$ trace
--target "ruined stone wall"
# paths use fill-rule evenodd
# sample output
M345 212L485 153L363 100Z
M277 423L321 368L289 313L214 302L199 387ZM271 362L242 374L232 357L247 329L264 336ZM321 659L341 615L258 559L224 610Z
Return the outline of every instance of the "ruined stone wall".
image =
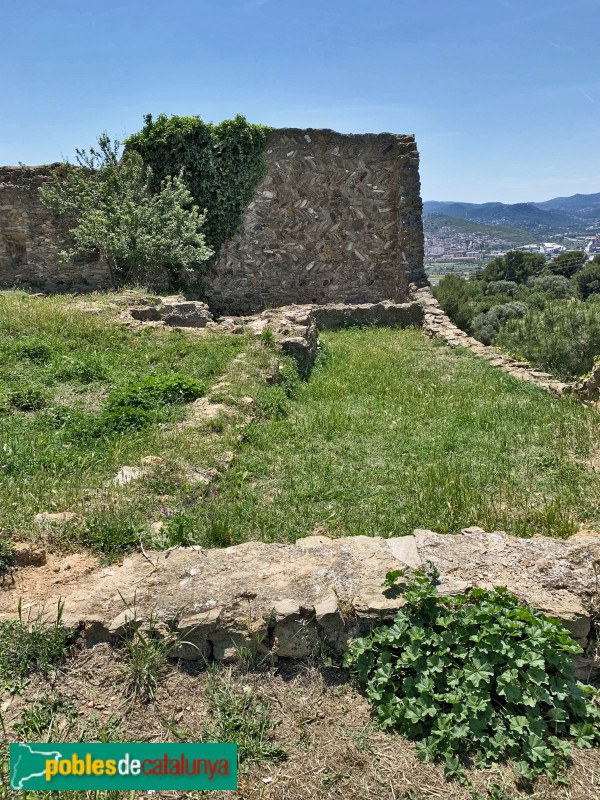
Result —
M419 159L414 136L388 134L343 135L329 130L280 129L271 134L266 151L267 171L246 211L240 231L224 248L202 283L206 299L217 314L245 314L288 304L361 303L385 300L400 301L407 299L409 283L426 284L423 262L422 208L418 167ZM89 259L80 263L60 264L58 256L68 238L68 232L40 203L37 190L56 165L37 167L0 167L0 288L20 286L46 291L80 291L111 287L107 266Z
M281 129L272 133L266 149L267 172L246 211L240 232L224 246L214 267L204 280L205 297L217 313L242 314L292 303L359 303L407 299L409 282L424 284L422 214L418 166L419 158L414 137L389 134L344 135L328 130Z
M64 249L69 238L67 227L59 224L54 216L43 207L39 199L38 190L58 165L47 165L39 167L0 167L0 289L20 287L50 292L63 291L81 292L101 288L108 288L111 284L107 266L100 259L93 256L72 263L60 264L59 253Z

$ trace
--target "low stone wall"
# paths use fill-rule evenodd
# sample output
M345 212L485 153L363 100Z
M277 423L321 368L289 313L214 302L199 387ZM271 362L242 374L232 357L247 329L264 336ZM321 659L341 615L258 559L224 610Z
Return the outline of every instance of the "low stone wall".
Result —
M418 288L414 287L411 297L422 306L424 314L423 329L430 336L443 339L451 347L463 347L470 350L491 364L514 377L533 383L550 392L559 396L576 393L574 384L566 383L556 380L548 373L534 369L526 362L519 361L493 347L485 345L467 334L455 325L445 313L431 291L429 287Z
M70 625L82 624L88 644L117 639L129 625L148 625L151 615L161 624L177 629L191 645L182 646L178 656L193 660L207 657L222 661L235 660L241 647L279 657L302 658L318 652L321 642L336 650L344 650L348 641L383 621L389 621L403 604L402 596L382 589L385 573L405 566L414 569L433 561L440 573L439 593L460 594L472 587L506 586L519 600L561 621L580 645L586 647L591 633L592 607L598 604L597 567L600 560L600 534L578 534L565 541L542 537L520 539L501 532L488 533L478 528L468 528L459 535L444 535L417 529L412 536L385 539L360 536L333 539L313 535L291 544L270 544L252 542L224 549L178 548L164 552L132 555L120 565L96 569L65 585L57 584L42 597L28 598L28 587L36 585L36 566L22 569L16 586L0 593L0 619L14 618L20 597L24 608L44 602L49 614L61 595L64 600L64 621ZM595 664L580 662L580 667L591 669Z

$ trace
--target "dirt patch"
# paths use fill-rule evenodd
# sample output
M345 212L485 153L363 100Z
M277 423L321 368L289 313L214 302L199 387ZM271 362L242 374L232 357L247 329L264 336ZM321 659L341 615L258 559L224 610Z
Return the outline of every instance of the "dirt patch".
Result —
M26 615L28 607L43 603L50 609L49 613L55 613L57 601L76 586L83 577L98 569L100 560L87 553L79 553L65 556L54 554L48 554L44 566L27 566L16 570L0 584L0 620L4 617L14 617L20 600L26 596L27 602L23 604L23 610Z
M286 756L247 764L240 777L239 790L230 796L239 800L307 800L337 798L359 798L363 800L399 800L404 797L472 800L474 794L454 782L445 781L442 766L424 764L417 758L413 744L395 733L382 732L374 726L369 704L348 681L344 669L334 667L324 668L315 661L281 662L277 667L255 671L233 668L218 668L217 679L225 681L232 691L250 693L268 709L271 741L282 748ZM185 671L175 667L162 683L155 703L128 700L121 651L104 644L78 651L68 664L49 680L33 679L25 695L5 698L1 708L8 733L27 705L48 693L59 694L73 704L74 713L57 721L53 735L61 740L76 740L86 731L111 730L113 740L134 741L203 741L215 718L206 687L212 673L188 665ZM535 786L535 800L593 800L600 788L600 750L576 750L569 773L570 786L553 786L541 779ZM496 771L470 771L470 778L483 796L493 783L504 785L511 800L532 796L516 787L508 766ZM186 793L157 793L155 797L184 798ZM206 797L219 797L218 793L206 793Z

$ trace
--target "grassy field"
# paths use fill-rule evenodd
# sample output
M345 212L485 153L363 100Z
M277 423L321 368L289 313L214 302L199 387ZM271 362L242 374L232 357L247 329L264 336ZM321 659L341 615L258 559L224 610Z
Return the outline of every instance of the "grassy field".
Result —
M0 527L14 538L42 538L47 543L66 549L83 545L113 557L137 545L169 493L171 502L189 491L202 471L218 468L223 451L218 433L223 424L209 420L183 428L180 423L189 417L193 399L209 393L216 380L243 355L257 369L270 355L243 336L205 335L166 329L140 328L131 330L115 322L112 313L86 313L67 298L32 298L20 293L5 293L0 296ZM113 478L124 465L146 470L142 486L117 486ZM69 524L36 525L34 515L44 512L77 514Z
M360 534L394 536L410 533L414 527L427 527L440 532L456 532L469 525L506 530L525 537L537 533L561 537L575 532L581 525L599 525L600 477L585 460L600 448L599 412L574 400L553 398L539 389L509 377L466 352L451 351L414 330L353 329L322 336L330 356L301 387L288 419L260 421L248 427L232 468L218 484L218 491L187 513L200 541L224 545L251 539L286 541L315 532L336 536Z
M65 551L84 547L114 559L144 543L148 548L197 543L207 546L226 546L248 540L289 541L316 532L334 536L362 534L388 536L408 534L417 526L452 533L472 524L528 536L538 533L561 537L600 522L600 477L591 466L600 448L599 412L574 400L553 398L537 388L511 378L468 353L449 350L416 330L356 329L323 335L324 350L309 381L288 383L289 400L281 387L265 387L264 376L277 354L269 343L244 337L144 328L132 330L116 323L110 313L86 313L66 298L29 298L14 292L0 296L0 527L14 539L33 538ZM224 400L216 381L226 376L226 394L239 398L237 416L189 421L193 398L207 394L214 401ZM33 519L39 512L66 512L77 515L69 522L41 524ZM115 476L124 465L142 469L142 475L126 486L115 484ZM150 403L139 394L150 381Z

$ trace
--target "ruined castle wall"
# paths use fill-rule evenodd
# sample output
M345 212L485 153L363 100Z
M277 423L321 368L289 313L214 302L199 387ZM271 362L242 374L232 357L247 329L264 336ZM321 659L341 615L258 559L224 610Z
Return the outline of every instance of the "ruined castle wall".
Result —
M49 292L66 291L82 292L100 288L107 288L111 285L108 268L98 257L92 256L61 265L59 255L69 240L68 230L41 204L38 193L39 187L48 180L52 172L58 165L46 165L38 167L0 167L0 289L21 287Z
M206 298L215 312L246 313L291 303L376 302L384 299L403 301L407 296L409 283L426 284L423 262L422 205L420 196L419 159L414 137L389 134L344 135L328 130L281 129L272 133L266 151L267 171L246 211L240 232L224 246L215 265L204 281Z
M283 129L272 132L266 150L267 171L246 211L239 232L224 247L202 284L207 300L216 313L243 314L293 303L356 303L406 300L409 283L426 284L423 266L423 240L418 155L414 137L389 134L344 135L328 130ZM68 230L39 203L38 188L58 165L39 167L0 167L0 288L20 286L43 291L83 291L111 287L107 266L93 258L61 265L59 255L68 240Z

